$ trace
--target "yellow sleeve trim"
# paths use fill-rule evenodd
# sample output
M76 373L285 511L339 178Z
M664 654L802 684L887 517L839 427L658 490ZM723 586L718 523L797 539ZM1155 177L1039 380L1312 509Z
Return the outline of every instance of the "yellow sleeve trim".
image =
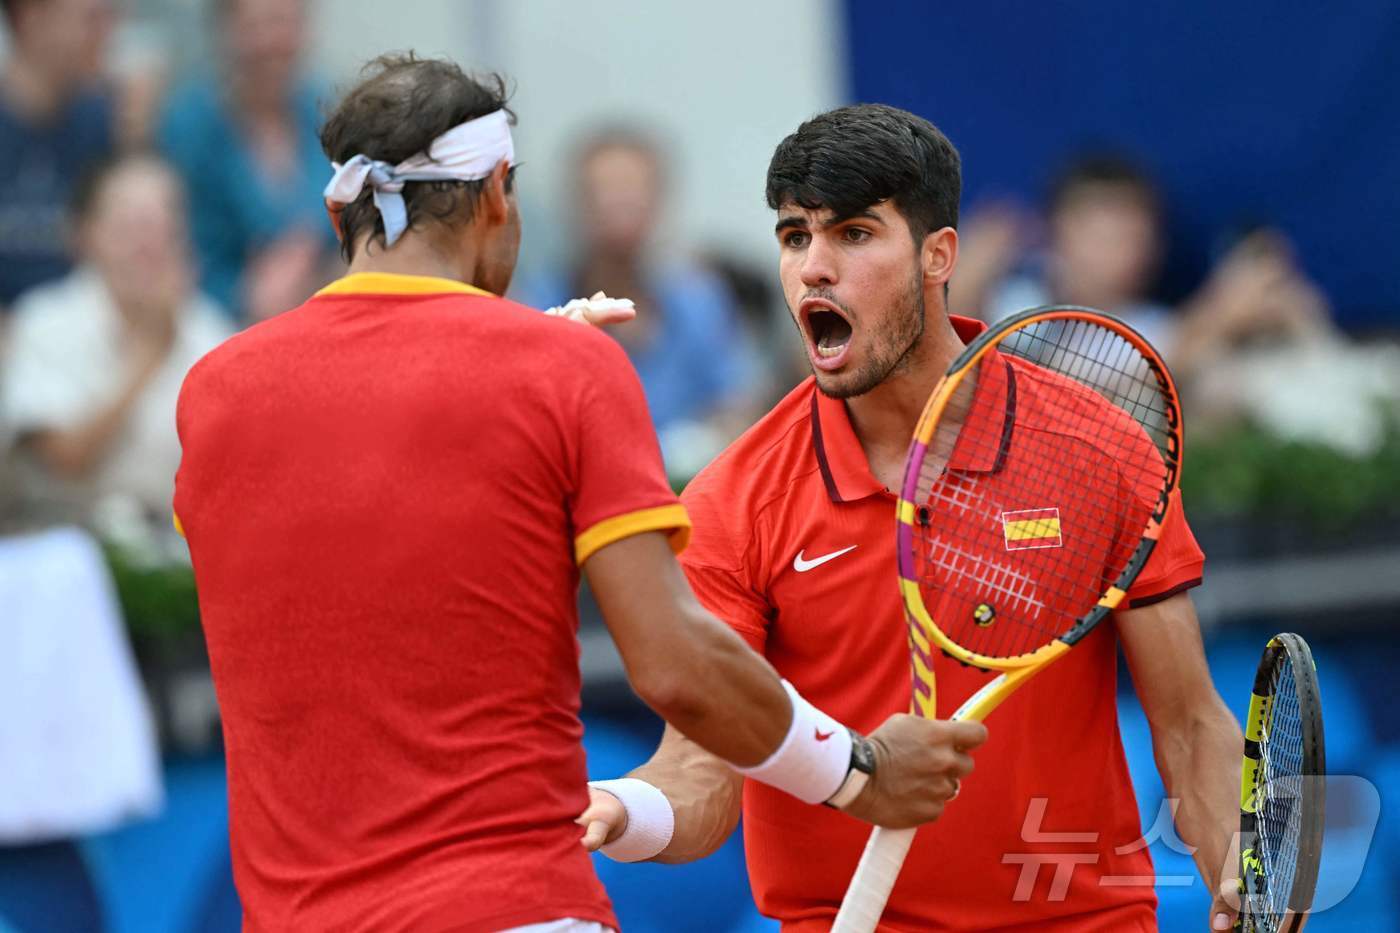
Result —
M576 561L581 565L599 549L624 538L648 531L670 531L670 542L673 552L679 554L689 543L691 527L691 522L683 505L676 503L669 505L639 510L615 516L598 522L577 536L575 540Z
M176 531L183 537L185 537L185 532L178 514L172 512L173 525Z

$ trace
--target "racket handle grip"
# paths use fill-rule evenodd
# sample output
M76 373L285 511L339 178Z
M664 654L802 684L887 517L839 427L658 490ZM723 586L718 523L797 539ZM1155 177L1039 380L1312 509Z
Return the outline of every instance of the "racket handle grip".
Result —
M872 833L854 874L832 927L832 933L874 933L916 833L916 829L889 829L877 826Z

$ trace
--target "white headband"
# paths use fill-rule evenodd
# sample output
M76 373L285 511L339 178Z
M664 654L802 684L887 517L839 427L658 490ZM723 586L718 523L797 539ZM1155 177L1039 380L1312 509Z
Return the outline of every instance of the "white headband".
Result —
M419 153L395 166L357 154L343 164L333 163L335 174L322 193L328 201L343 206L355 201L367 183L372 186L374 203L384 222L387 245L392 246L407 227L406 209L401 192L406 181L473 181L487 177L502 159L514 165L514 152L507 114L501 109L457 126L432 141L427 154Z

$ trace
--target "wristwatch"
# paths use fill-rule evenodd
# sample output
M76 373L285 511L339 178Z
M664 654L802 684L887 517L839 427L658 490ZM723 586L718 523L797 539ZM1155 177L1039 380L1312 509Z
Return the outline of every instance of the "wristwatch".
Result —
M846 776L838 790L825 804L841 811L858 797L876 770L876 760L874 747L870 740L853 729L849 729L851 740L851 754L849 768Z

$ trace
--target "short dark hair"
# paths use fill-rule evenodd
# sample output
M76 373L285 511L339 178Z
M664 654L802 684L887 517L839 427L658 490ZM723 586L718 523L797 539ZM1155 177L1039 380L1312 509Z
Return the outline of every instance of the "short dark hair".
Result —
M960 158L953 144L932 123L907 111L881 104L860 104L834 109L808 120L779 144L770 162L766 186L767 203L773 210L789 200L808 210L828 209L838 217L849 217L881 201L890 200L908 224L916 245L937 228L957 226L961 184Z
M514 124L514 114L506 106L509 95L504 77L494 73L478 77L467 75L458 65L443 59L421 59L411 53L383 55L366 64L362 81L349 91L331 113L319 134L324 153L334 162L342 163L359 154L395 165L417 154L426 153L434 140L457 125L502 109ZM470 222L484 182L480 181L406 182L402 191L410 228L425 219L454 226ZM371 242L386 242L383 221L373 204L372 192L368 187L340 213L342 255L348 261L353 258L354 244L359 235L369 230Z
M1140 199L1147 210L1159 215L1161 208L1161 194L1155 181L1138 162L1123 154L1106 150L1080 154L1067 163L1052 179L1048 190L1047 207L1050 214L1055 214L1073 200L1094 189L1116 188Z

